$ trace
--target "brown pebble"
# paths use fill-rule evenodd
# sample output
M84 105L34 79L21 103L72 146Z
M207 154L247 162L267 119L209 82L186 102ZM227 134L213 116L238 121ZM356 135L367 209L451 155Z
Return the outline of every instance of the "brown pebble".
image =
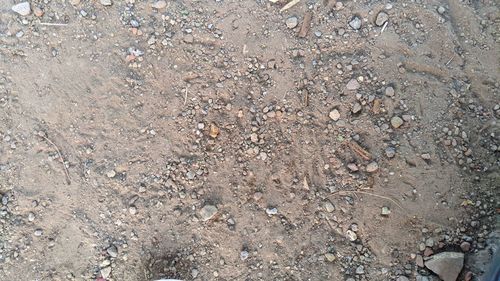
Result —
M473 273L470 271L468 271L465 275L464 280L467 281L471 281L473 276Z
M40 8L38 7L34 7L33 11L35 16L38 17L42 17L44 15L44 11Z
M471 245L469 242L462 242L460 246L460 248L461 248L463 252L466 252L470 251Z
M429 257L430 256L434 253L432 249L428 247L426 247L426 249L424 251L424 255L425 257Z
M424 261L422 256L421 255L417 255L416 258L416 265L419 267L423 268L424 266Z

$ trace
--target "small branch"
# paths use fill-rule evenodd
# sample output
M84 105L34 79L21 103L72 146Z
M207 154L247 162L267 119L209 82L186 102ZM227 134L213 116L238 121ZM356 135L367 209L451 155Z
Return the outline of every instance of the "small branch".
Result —
M48 138L44 132L41 131L37 134L41 137L47 142L54 147L54 148L58 154L59 158L60 158L62 163L65 176L66 180L66 182L69 186L71 183L71 181L70 177L69 172L65 164L64 157L63 157L61 152L57 145Z
M52 23L44 22L40 22L39 25L52 26L66 26L69 24L63 23Z

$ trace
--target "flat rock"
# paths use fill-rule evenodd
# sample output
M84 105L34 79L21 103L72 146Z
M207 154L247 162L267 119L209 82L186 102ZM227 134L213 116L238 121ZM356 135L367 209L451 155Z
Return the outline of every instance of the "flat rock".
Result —
M22 2L15 5L11 8L12 10L20 15L25 16L29 15L31 12L31 7L29 2Z
M218 210L215 206L211 205L205 205L200 211L199 213L201 218L203 221L207 221L213 218L216 214Z
M443 252L432 256L429 260L425 262L425 266L440 277L444 281L456 281L462 269L464 261L464 254L456 252Z
M118 250L116 246L112 245L113 246L108 247L106 250L109 255L110 256L114 258L116 258L118 254Z
M154 2L151 6L156 9L162 9L166 7L167 5L166 1L158 1Z
M379 167L377 163L376 162L373 162L369 163L366 167L366 171L370 173L376 172L377 171Z

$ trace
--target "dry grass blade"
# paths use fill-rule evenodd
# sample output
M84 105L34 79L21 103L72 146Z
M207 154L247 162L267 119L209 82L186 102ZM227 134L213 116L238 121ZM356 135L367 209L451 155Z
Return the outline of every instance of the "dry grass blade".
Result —
M64 157L63 157L61 152L57 145L48 138L44 132L39 132L38 135L43 138L46 142L53 146L57 153L61 161L63 168L65 176L66 182L69 186L71 184L71 180L70 177L69 172L65 164Z
M291 1L284 6L280 11L280 12L287 11L285 10L289 9L294 6L301 1L299 0L293 0Z
M371 158L371 154L360 146L360 145L353 141L349 141L348 144L349 148L357 154L363 159L366 160L370 160Z
M395 205L403 210L405 210L397 201L393 199L386 196L376 194L368 192L360 191L338 191L331 194L336 195L341 195L356 194L354 195L360 194L372 196L388 200L395 204Z

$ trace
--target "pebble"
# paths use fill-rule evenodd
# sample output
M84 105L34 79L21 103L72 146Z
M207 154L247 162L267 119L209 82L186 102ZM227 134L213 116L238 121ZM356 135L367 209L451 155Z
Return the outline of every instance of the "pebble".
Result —
M418 267L423 268L424 266L424 261L422 256L421 255L417 255L415 259L416 264Z
M361 265L357 267L355 271L355 273L359 275L364 274L364 267L365 266Z
M350 171L355 172L359 170L356 164L354 163L349 163L347 166Z
M240 258L243 262L244 261L249 257L249 252L245 250L243 251L241 251L240 254Z
M403 125L404 121L400 117L396 116L395 116L393 117L392 117L390 121L393 128L398 128Z
M372 162L367 165L366 170L367 172L372 173L378 170L379 166L378 167L378 163L374 162Z
M110 266L102 268L101 267L100 273L101 271L101 276L105 279L107 279L111 274L112 269L111 268Z
M37 229L34 231L34 235L37 236L41 236L43 234L43 230L41 229Z
M113 4L111 0L100 0L100 3L105 6L111 6Z
M388 216L391 212L389 208L390 207L384 206L383 206L381 210L381 215L386 216Z
M357 30L359 30L361 28L361 24L362 24L361 20L358 16L354 16L349 23L349 25L352 29Z
M287 27L290 29L292 29L296 27L297 27L298 23L298 18L294 16L287 18L285 22Z
M389 18L388 14L382 11L377 15L376 20L376 22L375 22L377 26L383 26L389 19Z
M389 97L393 97L395 95L395 91L393 87L390 86L386 88L385 91L385 95Z
M443 14L447 11L446 10L443 6L439 6L437 9L437 12L442 15Z
M44 11L40 8L39 7L35 7L33 10L35 16L38 17L42 17L44 15Z
M324 203L324 207L327 212L330 213L334 211L335 211L335 206L329 201L328 201Z
M22 2L12 6L11 10L15 12L22 16L26 16L30 14L31 12L31 7L29 2Z
M110 257L115 258L116 258L118 254L118 250L116 246L114 245L112 245L106 249L106 251Z
M130 206L129 208L129 212L132 216L133 215L137 214L137 208L134 206Z
M266 208L266 212L269 216L276 215L278 213L278 209L273 207L274 208Z
M211 205L205 205L200 211L199 213L202 220L203 221L207 221L213 218L216 214L218 210L215 206Z
M425 243L426 246L432 248L434 245L434 240L432 238L428 238Z
M151 5L153 8L158 9L162 9L166 7L167 5L166 1L157 1L152 4Z
M35 219L35 214L31 212L28 214L28 221L33 222Z
M76 5L80 4L81 0L70 0L70 2L69 0L70 4L75 6Z
M425 160L430 160L431 159L431 155L428 153L423 153L425 154L421 154L421 158Z
M471 244L469 242L465 242L465 241L461 243L460 246L461 250L464 252L469 252L471 248Z
M356 102L355 104L354 102L353 108L351 110L353 114L359 113L362 109L362 107L360 103Z
M400 276L395 280L398 281L411 281L405 276Z
M357 239L357 235L354 231L350 230L347 230L346 233L346 235L350 241L356 241Z
M396 152L395 148L393 147L388 147L385 149L385 153L388 158L393 158L395 156Z
M336 109L332 110L329 114L330 119L332 119L334 121L338 121L340 118L340 114L338 110Z
M360 88L360 86L359 82L355 79L351 79L347 84L346 86L348 90L356 90Z
M336 260L336 256L334 254L330 253L326 253L325 256L326 260L329 262L334 262Z
M196 269L192 269L191 271L191 275L194 279L195 278L199 275L199 271Z
M433 272L437 274L443 281L456 281L462 269L464 261L464 254L456 252L443 252L438 254L433 255L431 259L425 262L425 266Z
M112 178L116 176L116 172L113 170L109 171L108 171L106 175L107 175L108 178Z

